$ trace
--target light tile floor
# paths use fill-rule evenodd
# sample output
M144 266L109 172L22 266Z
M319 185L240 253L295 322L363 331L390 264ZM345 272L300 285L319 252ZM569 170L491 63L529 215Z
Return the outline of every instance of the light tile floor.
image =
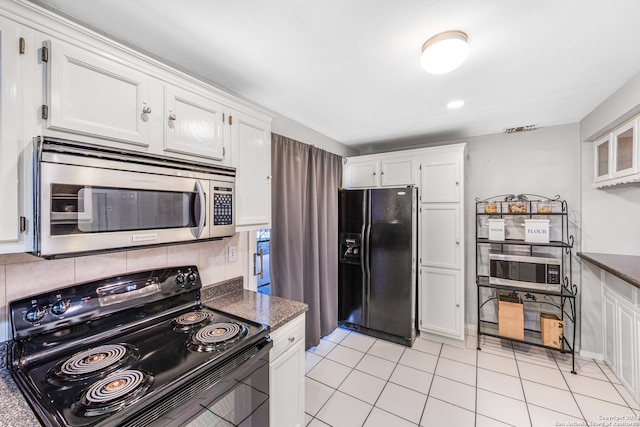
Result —
M604 417L620 417L621 425L640 426L640 406L630 396L604 363L576 358L577 375L571 374L571 357L557 352L488 337L481 338L481 351L476 351L476 338L468 335L465 349L418 338L412 349L339 328L330 335L322 339L320 344L306 352L306 426L356 427L465 426L517 426L606 425Z

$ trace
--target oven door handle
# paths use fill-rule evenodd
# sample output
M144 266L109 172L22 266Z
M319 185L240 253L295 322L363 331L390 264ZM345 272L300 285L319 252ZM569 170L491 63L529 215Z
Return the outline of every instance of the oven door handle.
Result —
M205 225L206 213L206 196L203 188L199 180L195 180L195 188L197 192L198 196L199 204L199 212L197 225L193 231L193 233L196 238L200 238L204 229Z

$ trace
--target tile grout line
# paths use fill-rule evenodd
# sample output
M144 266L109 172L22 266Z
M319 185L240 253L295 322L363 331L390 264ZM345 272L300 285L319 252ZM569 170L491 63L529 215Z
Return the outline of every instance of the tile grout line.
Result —
M420 426L422 423L426 408L427 402L429 401L431 389L433 385L434 380L436 376L436 372L438 364L440 360L441 355L444 344L440 343L440 349L438 355L438 356L434 370L429 387L429 388L427 392L427 398L423 407L422 413L419 420L418 425Z
M568 389L571 394L571 396L582 416L582 418L585 423L585 425L589 425L585 415L577 401L575 395L562 371L558 362L554 354L554 360L566 385ZM569 374L574 375L570 371ZM578 375L576 369L576 376ZM575 353L574 356L575 358Z
M531 417L531 413L529 409L529 404L527 401L527 397L524 388L523 380L520 371L520 367L518 363L517 355L515 353L515 348L513 347L513 343L511 343L511 346L514 352L514 356L516 363L516 367L521 386L524 399L525 407L526 408L529 421L530 425L533 426L532 418ZM554 362L557 364L554 357Z

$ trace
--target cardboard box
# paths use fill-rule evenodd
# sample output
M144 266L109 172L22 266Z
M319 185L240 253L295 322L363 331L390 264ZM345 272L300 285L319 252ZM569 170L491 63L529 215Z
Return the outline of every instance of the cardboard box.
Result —
M540 313L540 324L541 336L543 345L558 348L562 347L563 331L564 322L555 315L546 313Z
M502 336L515 339L524 340L524 306L519 298L510 297L506 295L498 295L498 332L500 336Z

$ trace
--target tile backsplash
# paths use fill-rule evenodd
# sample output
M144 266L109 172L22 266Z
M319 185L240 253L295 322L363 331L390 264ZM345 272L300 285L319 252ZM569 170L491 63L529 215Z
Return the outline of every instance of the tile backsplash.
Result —
M0 342L10 339L10 331L8 319L8 303L16 299L79 283L129 272L182 265L197 265L204 286L243 275L244 255L247 251L245 233L236 233L233 237L215 241L161 247L53 260L47 260L27 254L14 254L0 255ZM228 263L226 254L229 246L235 245L238 249L238 260Z

